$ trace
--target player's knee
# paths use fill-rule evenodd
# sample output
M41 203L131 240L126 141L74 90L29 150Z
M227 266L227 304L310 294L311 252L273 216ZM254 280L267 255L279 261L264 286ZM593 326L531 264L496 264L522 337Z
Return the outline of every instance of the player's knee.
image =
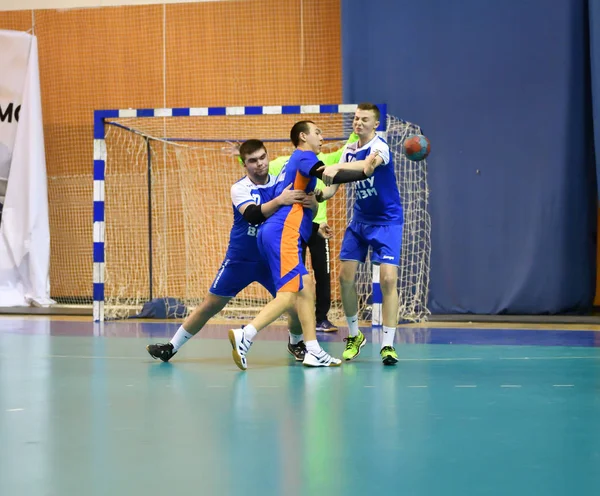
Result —
M303 287L309 287L314 289L315 285L314 279L309 275L304 275L303 277L302 284L303 282Z
M382 292L387 293L393 291L397 291L397 283L398 279L397 274L391 273L380 273L380 284Z
M292 308L295 303L296 298L296 294L295 292L285 291L281 291L277 293L276 299L283 303L284 304L286 308Z
M354 284L355 279L355 275L354 271L349 270L343 267L341 268L339 275L339 283L344 286L350 286Z
M210 313L215 314L219 312L228 302L229 298L218 297L218 296L209 293L208 297L205 297L201 305L197 309L197 313Z

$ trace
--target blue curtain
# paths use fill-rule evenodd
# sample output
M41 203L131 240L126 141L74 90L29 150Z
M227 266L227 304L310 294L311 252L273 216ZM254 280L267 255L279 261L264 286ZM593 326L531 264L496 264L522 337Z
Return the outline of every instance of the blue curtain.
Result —
M430 307L434 313L523 314L582 312L591 309L595 287L595 257L597 197L591 96L590 49L588 8L586 0L460 0L385 1L342 0L342 40L344 101L386 102L390 113L420 125L432 142L429 170L431 192L432 240ZM600 27L600 9L595 2L592 19Z

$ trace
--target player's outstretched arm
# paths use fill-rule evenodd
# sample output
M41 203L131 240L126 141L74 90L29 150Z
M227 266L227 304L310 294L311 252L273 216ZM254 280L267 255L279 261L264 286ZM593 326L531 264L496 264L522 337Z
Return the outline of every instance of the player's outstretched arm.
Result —
M340 171L363 171L368 178L374 173L375 168L383 163L383 159L376 150L363 160L361 160L349 163L343 163L331 166L323 170L323 175L322 180L327 186L338 182L333 180Z

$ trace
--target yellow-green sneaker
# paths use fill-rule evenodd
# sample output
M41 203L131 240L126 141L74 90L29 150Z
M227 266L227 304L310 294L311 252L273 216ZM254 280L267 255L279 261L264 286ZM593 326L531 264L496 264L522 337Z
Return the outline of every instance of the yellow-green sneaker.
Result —
M366 344L366 339L362 332L359 329L357 337L349 336L343 340L346 341L346 347L342 355L345 360L351 360L358 356L362 347Z
M392 346L386 346L381 349L380 354L384 365L394 365L398 362L398 358L397 354L395 350Z

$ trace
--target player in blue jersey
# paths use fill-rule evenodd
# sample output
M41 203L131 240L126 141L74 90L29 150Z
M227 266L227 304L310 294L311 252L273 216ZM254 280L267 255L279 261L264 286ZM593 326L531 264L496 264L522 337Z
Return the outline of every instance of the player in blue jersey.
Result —
M302 241L307 242L312 233L313 211L298 204L282 207L264 222L259 228L258 245L263 255L268 262L277 292L276 298L267 304L255 319L248 325L243 328L229 330L229 338L233 349L232 356L239 368L243 370L247 368L246 356L257 333L275 320L285 312L295 308L302 327L306 346L306 351L303 364L309 366L324 367L340 365L341 360L332 357L321 348L316 338L315 301L315 287L302 261ZM275 194L279 194L287 188L293 186L295 190L304 190L309 196L313 194L317 178L321 178L325 167L317 156L321 149L323 138L320 130L313 121L299 121L291 128L290 137L296 149L277 177ZM337 169L333 183L341 183L368 179L364 171L346 170L342 167ZM353 165L357 166L363 163L365 169L373 157L366 157L366 159Z
M234 220L230 235L230 239L225 258L204 300L187 318L169 343L149 344L147 349L151 356L166 362L177 352L179 348L202 329L209 319L222 310L231 299L253 282L259 282L275 297L276 288L267 263L260 253L257 244L258 224L270 217L282 207L296 204L309 206L311 203L302 189L292 190L291 186L278 190L275 194L275 176L268 174L269 160L265 146L261 141L252 139L245 142L240 146L239 152L246 169L246 176L231 186L231 192ZM305 349L300 324L293 310L289 314L290 337L288 343L288 351L298 360L304 360Z
M341 164L327 168L323 174L323 183L331 185L343 163L357 162L356 169L361 169L360 161L372 154L377 155L374 162L375 170L372 176L363 181L355 183L355 200L352 218L346 230L341 247L340 258L341 262L340 277L342 301L349 329L346 348L342 355L346 361L356 357L367 340L358 327L358 301L355 283L355 277L359 263L364 263L370 246L372 250L372 262L380 265L380 282L382 293L383 337L380 355L385 365L395 365L398 360L394 345L399 299L397 285L401 251L403 227L403 212L394 169L393 158L386 142L375 133L379 125L380 111L376 105L367 103L358 105L353 122L353 130L359 137L359 141L348 144L341 158ZM329 199L338 188L335 184L318 194L319 200Z

